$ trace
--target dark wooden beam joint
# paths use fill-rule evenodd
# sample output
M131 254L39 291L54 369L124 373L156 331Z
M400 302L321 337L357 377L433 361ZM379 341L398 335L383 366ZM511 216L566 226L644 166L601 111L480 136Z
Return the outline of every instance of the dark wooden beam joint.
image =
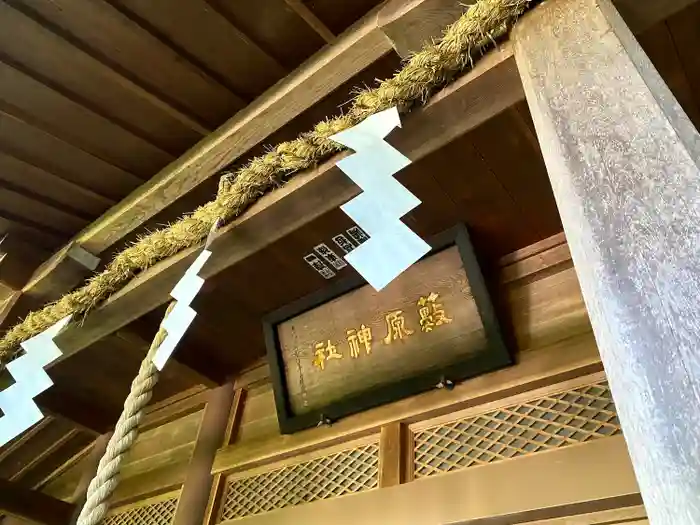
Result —
M0 513L4 513L44 525L69 525L75 509L74 505L57 499L37 491L31 490L0 478Z

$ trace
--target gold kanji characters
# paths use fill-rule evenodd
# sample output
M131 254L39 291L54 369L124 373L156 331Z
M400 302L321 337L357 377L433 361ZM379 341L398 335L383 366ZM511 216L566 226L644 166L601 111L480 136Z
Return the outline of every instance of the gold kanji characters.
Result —
M421 331L426 332L430 332L436 327L445 324L451 323L452 319L447 317L447 316L442 305L437 302L439 294L432 292L426 297L420 297L417 303L419 310Z
M402 310L396 310L388 313L385 317L387 328L387 334L383 341L387 345L398 339L401 340L411 335L415 332L407 328L405 322L405 318Z
M333 359L342 359L343 356L337 351L337 347L328 340L325 342L320 342L315 344L315 357L313 361L314 366L324 371L326 361Z
M359 356L361 347L362 344L367 355L371 354L372 344L372 335L371 328L362 324L359 330L353 329L347 330L346 334L348 343L350 348L350 353L351 357L356 358Z

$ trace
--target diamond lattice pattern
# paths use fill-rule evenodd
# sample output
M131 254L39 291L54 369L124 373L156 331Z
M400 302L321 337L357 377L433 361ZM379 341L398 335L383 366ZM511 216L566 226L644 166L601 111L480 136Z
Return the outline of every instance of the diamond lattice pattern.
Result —
M221 521L265 512L286 507L373 489L378 486L379 457L379 448L377 442L368 445L352 449L249 477L228 480L220 517Z
M621 432L616 412L607 382L603 382L541 398L495 411L433 427L417 432L414 436L415 477L423 477L470 467L604 437L616 435Z
M178 500L177 497L165 500L137 507L133 507L121 512L118 511L106 517L101 524L106 525L170 525L173 520Z

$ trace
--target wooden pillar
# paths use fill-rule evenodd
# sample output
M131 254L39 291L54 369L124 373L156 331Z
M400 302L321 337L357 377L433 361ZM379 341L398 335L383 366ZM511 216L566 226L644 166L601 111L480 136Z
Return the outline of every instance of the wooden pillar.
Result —
M609 0L554 0L538 6L518 23L512 34L518 66L586 304L651 523L655 525L688 525L700 523L700 168L700 137Z
M221 446L231 425L230 416L235 399L239 397L239 393L234 391L233 383L228 383L211 391L200 426L193 454L182 489L173 521L173 525L202 525L206 510L212 484L212 476L211 471L216 452Z
M234 397L223 438L220 442L221 447L230 446L233 442L237 434L243 412L247 390L246 388L236 388ZM225 476L220 473L215 473L210 486L209 498L204 515L203 525L214 525L217 519L221 501L224 495L225 483Z
M406 482L406 471L407 461L406 459L407 445L406 435L408 430L402 423L394 422L383 426L380 431L380 443L379 458L380 462L379 477L379 486L382 488L394 486Z

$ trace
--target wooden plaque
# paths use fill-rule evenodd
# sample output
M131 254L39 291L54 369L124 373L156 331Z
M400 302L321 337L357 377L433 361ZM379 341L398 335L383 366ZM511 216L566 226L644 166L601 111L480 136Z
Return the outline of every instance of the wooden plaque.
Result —
M511 364L512 360L504 344L494 311L465 228L461 225L435 238L431 253L411 267L379 293L357 277L346 280L292 304L274 313L265 320L264 327L281 431L289 433L325 422L331 422L347 415L442 385L468 378Z

